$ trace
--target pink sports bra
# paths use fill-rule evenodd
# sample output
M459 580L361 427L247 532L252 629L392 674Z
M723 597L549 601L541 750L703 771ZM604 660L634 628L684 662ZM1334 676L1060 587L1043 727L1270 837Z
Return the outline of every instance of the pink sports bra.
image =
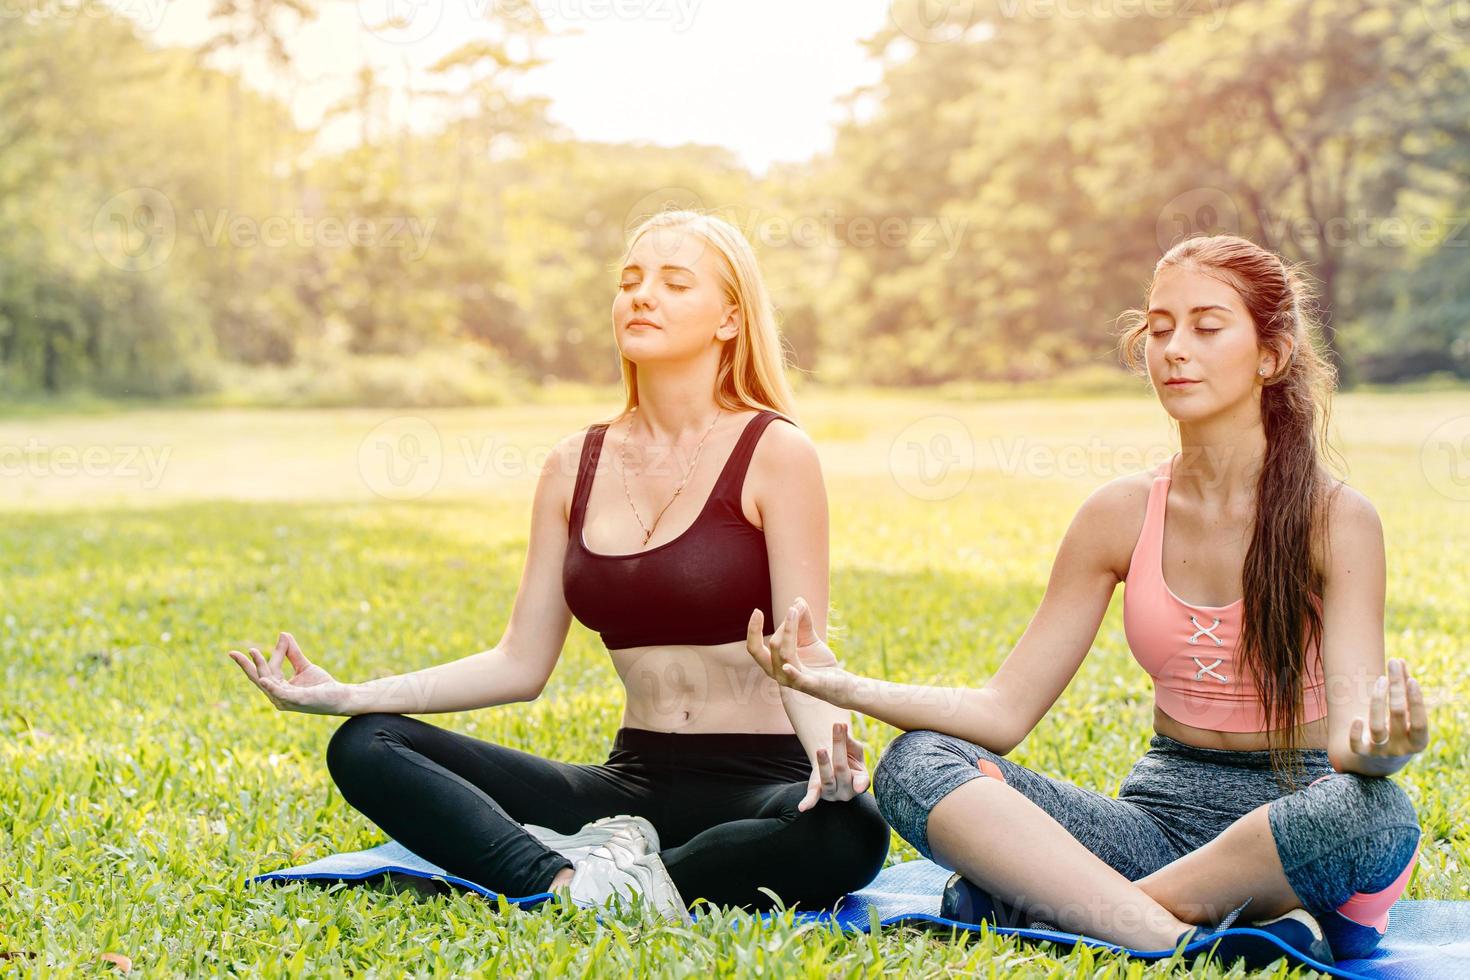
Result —
M1263 708L1248 671L1236 668L1243 598L1225 606L1199 606L1184 601L1171 591L1164 579L1162 564L1163 529L1173 462L1172 457L1152 482L1143 527L1134 550L1125 582L1124 613L1125 634L1133 656L1154 680L1156 705L1174 720L1200 729L1254 733L1266 730ZM1302 723L1314 721L1326 715L1322 666L1315 647L1308 651L1308 669L1304 684Z

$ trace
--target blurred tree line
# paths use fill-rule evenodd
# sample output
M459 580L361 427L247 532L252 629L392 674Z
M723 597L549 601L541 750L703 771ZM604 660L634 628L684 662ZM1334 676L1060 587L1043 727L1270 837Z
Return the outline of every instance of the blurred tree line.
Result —
M594 144L573 140L548 123L543 102L512 95L546 29L529 5L487 5L497 30L444 58L408 91L390 92L369 67L330 114L355 125L357 145L329 154L293 122L286 103L218 65L220 52L257 52L285 80L294 72L285 38L322 0L212 0L219 33L197 50L154 47L128 18L58 15L54 1L16 0L0 22L0 384L7 395L84 391L155 396L264 385L267 400L492 401L508 382L613 381L618 373L608 318L625 232L645 214L669 205L710 209L742 226L762 257L798 365L835 382L920 384L969 379L1031 379L1113 359L1115 316L1143 300L1143 287L1160 252L1182 235L1235 230L1304 263L1319 285L1318 309L1333 353L1348 380L1393 381L1441 371L1470 378L1470 24L1457 19L1453 0L976 0L951 22L928 20L922 0L894 0L890 27L866 43L885 68L877 86L856 93L831 154L753 176L725 149ZM446 124L427 134L388 122L389 96L440 108Z

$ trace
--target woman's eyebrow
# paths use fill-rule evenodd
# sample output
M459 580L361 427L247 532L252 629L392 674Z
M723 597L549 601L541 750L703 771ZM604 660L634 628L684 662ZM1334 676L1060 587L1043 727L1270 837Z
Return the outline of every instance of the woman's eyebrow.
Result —
M1191 307L1188 313L1192 315L1212 310L1219 310L1231 312L1230 308L1227 306L1216 304ZM1173 316L1169 310L1163 308L1152 308L1148 311L1148 315L1156 315Z
M661 271L675 271L688 273L694 275L694 270L687 267L669 264L665 264L660 267ZM631 263L623 268L622 272L626 273L630 271L639 272L643 271L641 266L635 263Z

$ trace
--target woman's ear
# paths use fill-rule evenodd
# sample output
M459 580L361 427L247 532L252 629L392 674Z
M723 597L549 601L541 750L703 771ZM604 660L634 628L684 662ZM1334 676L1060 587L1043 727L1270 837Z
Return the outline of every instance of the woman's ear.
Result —
M1295 339L1290 337L1283 337L1271 346L1262 349L1262 358L1258 371L1264 380L1269 380L1283 373L1292 360L1295 348Z
M1278 372L1284 372L1291 362L1295 351L1296 341L1294 337L1283 338L1283 351L1278 363L1277 368Z
M717 329L716 336L720 341L730 341L738 335L742 320L741 314L738 307L731 307L728 316Z

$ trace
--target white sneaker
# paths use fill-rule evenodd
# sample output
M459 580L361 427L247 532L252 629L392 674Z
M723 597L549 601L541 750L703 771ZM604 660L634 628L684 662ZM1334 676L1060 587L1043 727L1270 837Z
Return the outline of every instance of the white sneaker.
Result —
M571 900L580 907L600 907L617 895L627 901L638 895L662 917L671 922L688 923L691 919L687 907L657 852L638 853L622 839L615 839L595 847L580 861L575 864L569 891Z
M596 847L613 840L620 840L636 854L657 853L660 849L658 834L652 824L642 816L618 815L603 818L589 823L574 833L565 835L542 826L527 824L523 827L549 848L563 855L575 865Z

